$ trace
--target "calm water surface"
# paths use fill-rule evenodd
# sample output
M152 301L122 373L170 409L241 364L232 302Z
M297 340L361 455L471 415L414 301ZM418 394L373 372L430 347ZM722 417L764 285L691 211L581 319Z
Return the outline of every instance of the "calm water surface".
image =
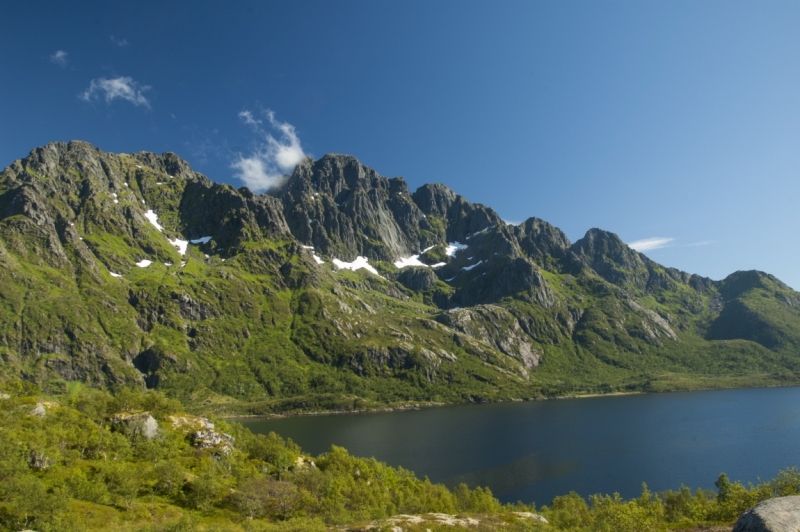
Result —
M502 501L534 501L539 505L549 503L554 496L574 491L583 495L619 492L625 497L638 496L643 481L654 491L678 488L682 484L710 489L721 471L744 482L771 479L782 469L800 464L800 388L772 388L607 397L533 402L439 407L401 412L300 417L272 420L249 420L243 423L257 434L273 431L298 443L305 452L315 455L329 450L332 444L346 447L353 456L374 457L393 466L400 466L452 486L459 483L489 486Z

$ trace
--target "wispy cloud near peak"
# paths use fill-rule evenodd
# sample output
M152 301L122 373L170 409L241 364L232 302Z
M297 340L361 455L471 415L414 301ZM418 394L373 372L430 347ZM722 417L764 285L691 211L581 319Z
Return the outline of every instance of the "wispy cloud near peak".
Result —
M62 50L58 50L49 56L49 60L53 63L63 68L67 67L68 61L68 52Z
M231 166L236 171L235 176L256 192L261 192L281 186L286 180L286 174L292 171L295 167L306 155L301 146L300 141L294 126L276 119L273 110L262 111L272 132L264 130L261 126L262 120L256 119L251 111L245 110L238 115L244 123L252 127L260 138L253 152L247 156L240 154Z
M243 120L245 124L253 126L259 126L262 122L262 121L254 118L252 112L248 110L244 110L237 115Z
M653 237L651 238L647 238L628 243L628 246L637 251L641 252L653 250L670 246L675 240L675 238L667 237Z
M143 93L150 90L151 86L141 85L130 77L120 77L112 79L98 78L92 80L89 87L78 96L87 102L102 97L108 104L117 99L121 99L129 102L136 106L143 106L149 109L150 103Z
M114 44L120 47L124 47L129 45L130 43L125 38L119 39L115 38L112 34L110 37L110 41Z

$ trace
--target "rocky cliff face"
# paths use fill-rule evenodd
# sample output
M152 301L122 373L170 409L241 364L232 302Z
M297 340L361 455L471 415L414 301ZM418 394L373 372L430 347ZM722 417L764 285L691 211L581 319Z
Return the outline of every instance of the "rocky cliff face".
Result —
M84 142L52 143L11 164L0 175L0 341L4 377L19 375L54 387L65 381L83 381L99 386L131 382L189 395L199 390L244 401L265 401L313 395L370 397L375 400L468 400L522 397L625 382L649 382L653 374L706 373L720 349L735 349L741 356L727 370L741 371L755 364L762 373L795 371L800 340L800 296L773 277L759 272L738 272L720 283L661 266L625 245L615 234L593 228L575 244L549 223L533 217L518 226L506 225L492 209L470 202L441 184L424 185L412 193L402 178L386 179L351 156L333 154L299 164L281 191L262 195L212 182L174 154L107 154Z
M327 155L315 162L308 159L297 166L280 197L284 207L284 214L293 234L301 242L314 246L322 252L349 261L361 256L377 260L389 261L399 256L407 256L420 251L419 246L433 243L431 228L424 215L412 200L406 184L401 178L387 179L361 164L353 156Z

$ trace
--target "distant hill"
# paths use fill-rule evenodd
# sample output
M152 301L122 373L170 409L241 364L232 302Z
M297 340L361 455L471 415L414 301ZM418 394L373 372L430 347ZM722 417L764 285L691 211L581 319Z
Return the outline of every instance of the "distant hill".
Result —
M798 383L800 364L800 295L766 272L735 272L721 282L664 267L625 245L615 234L594 228L573 244L560 229L534 217L517 226L504 223L493 209L470 202L441 184L424 185L412 193L402 178L386 179L351 156L331 154L299 164L282 190L262 195L210 181L173 153L109 154L84 142L50 143L4 169L0 179L0 377L35 381L49 394L67 390L73 381L103 388L130 385L158 388L196 407L244 413L313 409L356 409L387 404L505 400L569 394Z

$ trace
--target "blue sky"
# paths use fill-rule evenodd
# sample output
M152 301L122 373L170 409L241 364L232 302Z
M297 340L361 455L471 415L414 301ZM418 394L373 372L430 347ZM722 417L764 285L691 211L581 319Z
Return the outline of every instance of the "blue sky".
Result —
M388 177L403 175L412 189L427 182L443 182L470 200L491 206L510 222L538 216L563 229L574 242L593 226L609 230L631 243L662 264L719 279L736 270L764 269L800 290L800 2L676 1L663 2L405 1L300 1L292 2L7 2L0 6L0 164L7 165L35 147L56 140L84 139L109 152L174 151L215 181L242 185L239 175L266 180L289 167L298 154L350 153Z

